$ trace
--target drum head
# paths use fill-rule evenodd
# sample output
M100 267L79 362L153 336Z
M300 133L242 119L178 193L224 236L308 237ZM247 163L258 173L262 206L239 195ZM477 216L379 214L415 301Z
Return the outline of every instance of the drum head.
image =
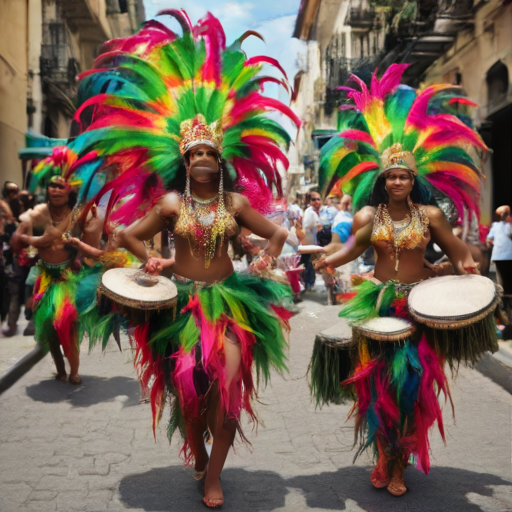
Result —
M170 280L161 276L151 276L138 269L124 268L110 269L102 275L101 291L114 301L133 308L146 310L167 308L175 304L177 296L177 289L175 284Z
M477 275L466 275L462 276L447 276L430 279L419 284L412 289L408 298L409 312L419 322L429 324L428 320L441 323L459 322L467 320L477 320L494 308L498 296L495 284L488 278Z
M408 338L414 331L414 326L408 321L404 319L393 317L376 317L364 321L354 325L354 329L364 336L381 341L396 341Z

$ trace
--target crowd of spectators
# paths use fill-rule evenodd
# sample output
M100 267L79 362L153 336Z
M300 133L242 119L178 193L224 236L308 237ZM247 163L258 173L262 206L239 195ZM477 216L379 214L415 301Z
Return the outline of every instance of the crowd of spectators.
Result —
M28 336L34 334L34 326L32 322L32 314L30 306L30 299L35 280L30 276L31 270L37 262L37 253L30 248L24 248L17 252L10 246L11 237L18 227L20 215L35 205L35 197L26 190L20 190L18 185L11 181L6 181L2 189L2 196L0 200L0 315L2 323L6 320L6 325L2 328L2 332L5 337L14 336L17 332L17 325L23 306L25 306L25 315L29 322L23 334Z

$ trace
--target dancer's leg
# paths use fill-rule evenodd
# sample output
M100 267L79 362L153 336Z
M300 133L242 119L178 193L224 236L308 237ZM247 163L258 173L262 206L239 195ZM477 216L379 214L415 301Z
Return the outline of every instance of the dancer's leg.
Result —
M372 484L377 488L382 488L387 487L390 481L388 470L388 463L384 448L383 441L380 435L377 435L378 461L377 465L372 473L371 478Z
M81 382L80 376L78 375L79 363L79 348L76 333L75 331L74 333L70 348L69 353L67 357L70 365L70 374L69 379L70 383L75 384L80 384Z
M223 500L223 495L220 480L220 475L224 466L229 450L233 443L236 431L238 421L234 418L226 419L226 413L221 406L220 396L218 388L214 388L208 415L208 424L213 436L213 440L212 449L205 482L205 498L210 501ZM236 382L240 377L241 350L239 345L226 337L224 345L224 349L226 365L226 387L229 391L232 383Z
M49 343L50 347L50 351L57 370L57 374L55 378L58 380L66 380L67 376L64 360L60 347L60 343L55 340Z
M407 490L404 481L404 472L407 466L407 462L402 455L402 457L397 457L393 462L392 476L389 484L387 488L388 491L395 496L400 496L404 494Z
M204 434L207 428L205 415L185 420L186 424L188 442L195 461L194 468L199 474L204 471L208 463L208 454L205 447L204 440Z

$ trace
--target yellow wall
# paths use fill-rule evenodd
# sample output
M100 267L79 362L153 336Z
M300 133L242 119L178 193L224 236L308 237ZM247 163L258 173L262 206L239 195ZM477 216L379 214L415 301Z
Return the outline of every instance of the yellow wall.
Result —
M6 179L14 181L21 185L22 176L21 169L21 163L17 155L17 150L25 145L25 133L27 126L26 104L27 88L27 50L28 0L0 0L0 187Z

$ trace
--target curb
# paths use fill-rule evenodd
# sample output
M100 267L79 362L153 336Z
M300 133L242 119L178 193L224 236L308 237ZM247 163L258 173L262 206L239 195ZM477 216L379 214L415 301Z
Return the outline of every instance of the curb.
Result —
M37 346L24 356L0 377L0 395L7 390L41 360L45 357L46 353L38 346Z

